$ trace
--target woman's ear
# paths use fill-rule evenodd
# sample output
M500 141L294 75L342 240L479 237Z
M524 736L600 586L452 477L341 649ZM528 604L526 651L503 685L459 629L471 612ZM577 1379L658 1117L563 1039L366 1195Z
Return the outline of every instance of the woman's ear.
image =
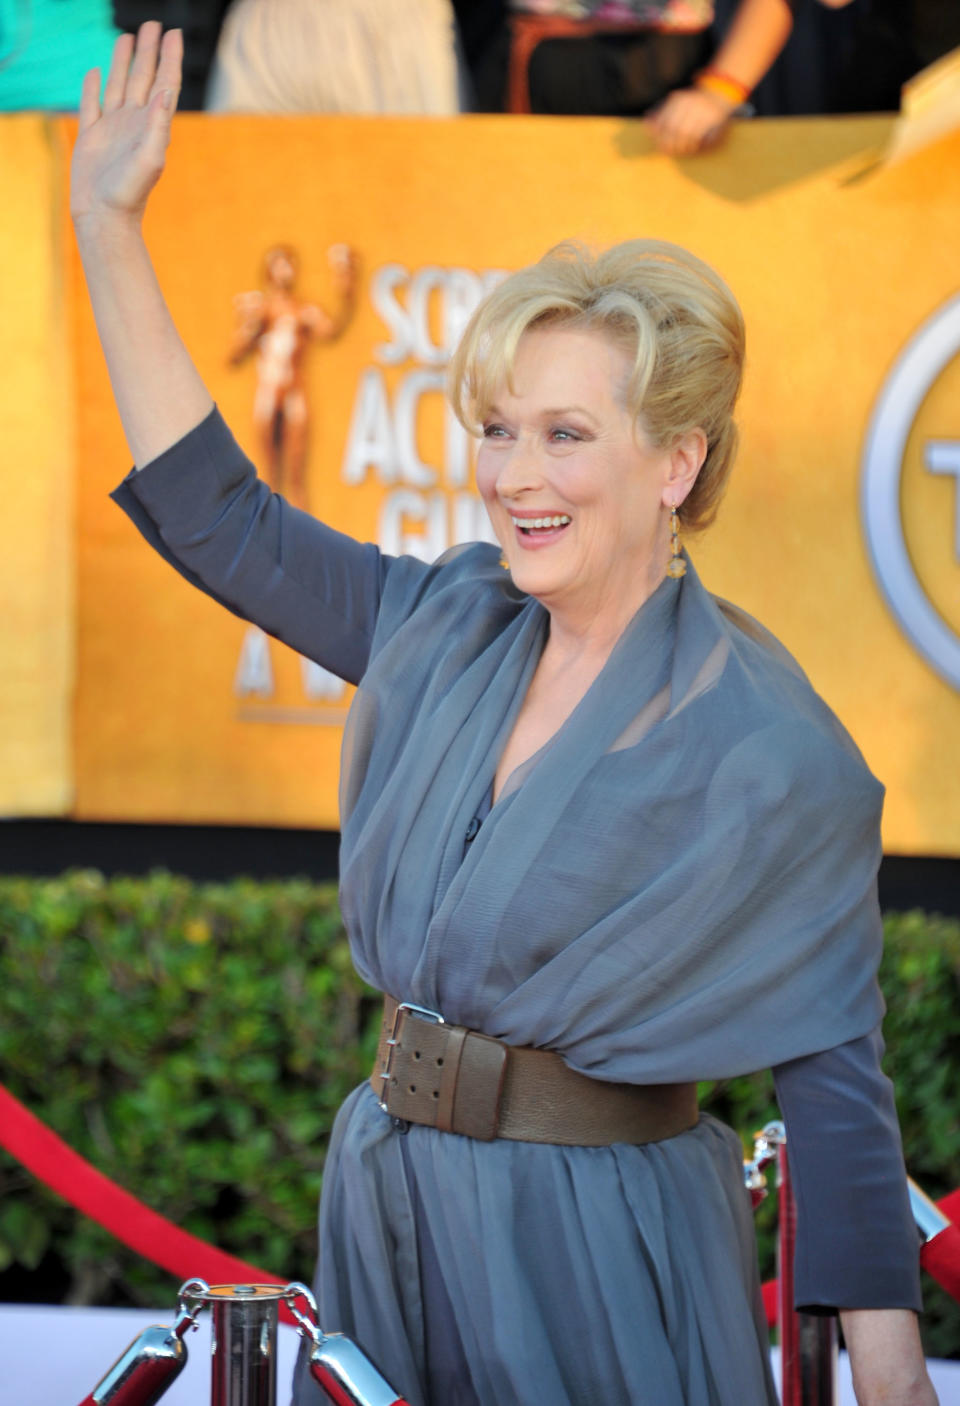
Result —
M679 437L671 449L668 473L664 483L663 501L667 507L679 506L689 494L707 455L708 447L707 438L703 430L698 427Z

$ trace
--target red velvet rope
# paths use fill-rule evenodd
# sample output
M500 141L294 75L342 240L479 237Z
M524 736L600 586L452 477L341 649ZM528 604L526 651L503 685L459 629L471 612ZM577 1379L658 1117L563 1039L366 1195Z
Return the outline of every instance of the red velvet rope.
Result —
M960 1302L960 1188L938 1202L939 1209L953 1223L923 1244L921 1251L921 1264L942 1287Z
M0 1145L56 1193L138 1253L181 1280L198 1276L212 1283L261 1283L282 1284L286 1281L253 1266L193 1236L155 1212L97 1170L40 1121L0 1084ZM955 1298L960 1302L960 1223L952 1224L924 1244L921 1250L921 1265ZM763 1301L768 1324L775 1325L777 1314L777 1284L773 1281L763 1284ZM950 1221L960 1222L960 1188L938 1202L940 1209ZM289 1323L296 1322L283 1304L280 1315Z
M212 1283L259 1283L282 1284L288 1282L255 1267L195 1237L152 1210L92 1166L0 1085L0 1145L61 1197L110 1232L116 1238L181 1281L198 1276ZM280 1317L294 1325L295 1321L283 1304Z

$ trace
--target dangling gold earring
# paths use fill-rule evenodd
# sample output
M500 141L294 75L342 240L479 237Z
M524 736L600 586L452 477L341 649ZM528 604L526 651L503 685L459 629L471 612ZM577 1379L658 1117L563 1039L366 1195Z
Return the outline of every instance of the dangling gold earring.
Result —
M677 509L676 505L672 505L670 517L671 551L671 558L667 568L667 575L672 578L682 578L686 572L686 562L681 554L680 541L680 527Z
M498 565L503 569L508 570L509 568L509 564L504 552L501 552Z

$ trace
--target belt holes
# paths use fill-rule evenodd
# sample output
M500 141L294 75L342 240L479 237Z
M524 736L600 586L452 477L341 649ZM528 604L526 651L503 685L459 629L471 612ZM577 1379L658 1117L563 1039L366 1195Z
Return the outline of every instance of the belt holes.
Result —
M436 1062L438 1066L442 1066L444 1062L443 1056L438 1056Z
M409 1087L409 1092L413 1095L416 1091L416 1086L412 1084Z
M433 1099L438 1099L439 1095L439 1093L437 1090L433 1090L431 1095Z
M413 1053L413 1058L418 1061L421 1057L421 1052L416 1049Z

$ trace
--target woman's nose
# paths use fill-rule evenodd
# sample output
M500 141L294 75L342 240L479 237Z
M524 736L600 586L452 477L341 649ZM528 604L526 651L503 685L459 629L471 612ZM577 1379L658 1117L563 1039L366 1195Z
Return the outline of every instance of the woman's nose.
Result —
M537 445L533 442L520 437L504 457L497 478L497 489L501 496L509 498L528 490L540 487L543 482L543 471L541 455Z

